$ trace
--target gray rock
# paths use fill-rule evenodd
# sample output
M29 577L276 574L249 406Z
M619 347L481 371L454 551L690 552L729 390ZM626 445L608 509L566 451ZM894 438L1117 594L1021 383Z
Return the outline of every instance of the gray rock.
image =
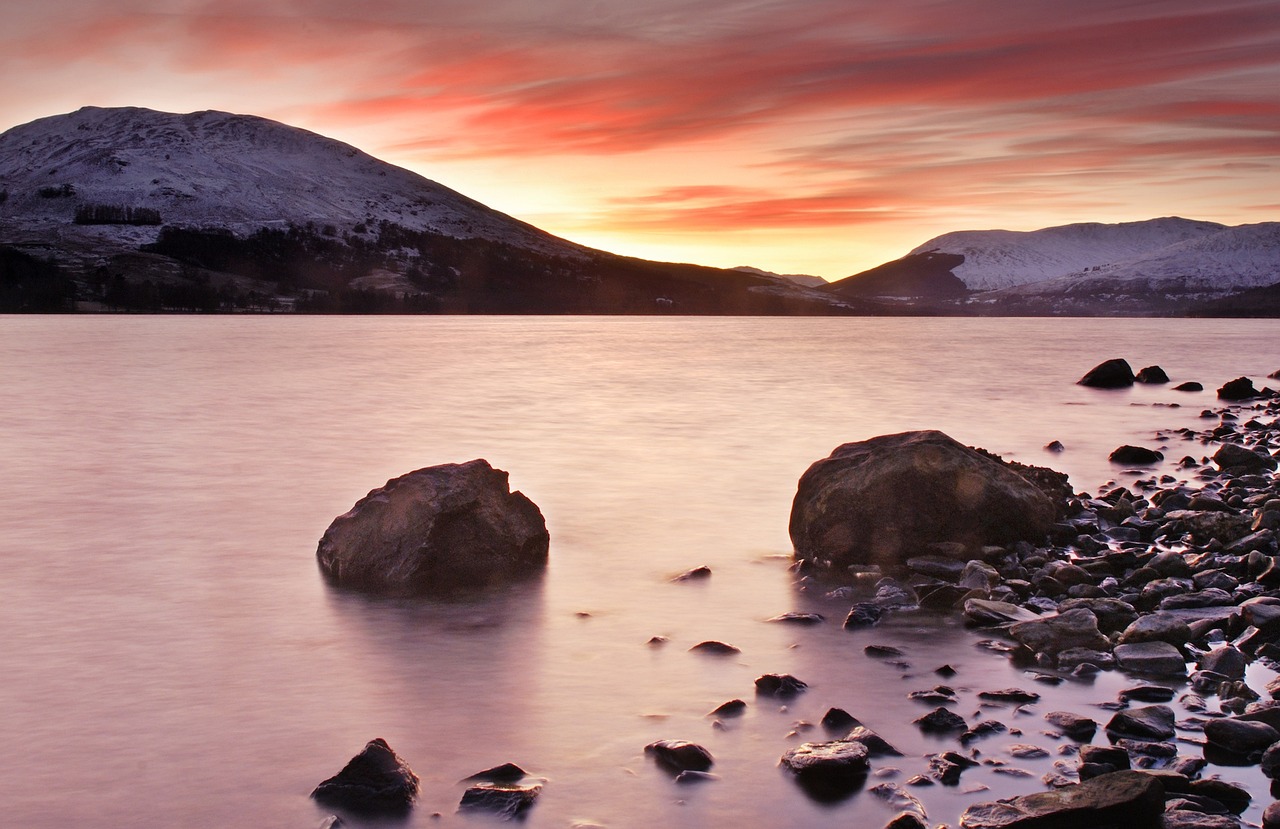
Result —
M1040 614L1011 603L971 597L964 602L964 615L967 623L981 627L993 627L1038 619Z
M320 569L332 584L366 591L399 595L448 592L507 582L541 573L546 564L550 538L541 512L525 495L510 491L507 472L493 469L485 460L476 460L461 464L449 464L417 470L390 481L358 501L351 510L335 519L321 538L316 554Z
M1276 801L1267 806L1262 815L1262 829L1280 829L1280 801Z
M1171 739L1175 734L1175 715L1170 707L1163 705L1154 705L1118 711L1107 724L1106 729L1109 734L1147 741L1157 741Z
M319 784L311 793L311 797L325 805L362 813L395 815L408 812L419 792L419 779L402 759L379 737L367 743L363 750L349 761L339 773Z
M1058 507L1053 499L1011 466L959 443L937 430L882 436L837 447L828 458L813 463L800 479L788 527L798 558L831 562L838 565L861 564L899 566L932 542L959 542L973 549L990 544L1005 544L1020 540L1041 541L1052 526Z
M1280 732L1266 723L1253 721L1244 721L1231 718L1209 720L1204 727L1204 734L1208 745L1231 754L1246 757L1261 753L1270 746L1280 740Z
M1164 812L1162 829L1240 829L1241 824L1234 816L1207 814L1203 812L1185 809L1175 809Z
M863 782L869 769L868 750L861 742L843 740L824 742L806 743L785 753L779 761L782 766L796 776L797 780L810 792L821 797L838 795L853 790Z
M1093 719L1068 712L1054 711L1044 714L1045 720L1060 730L1065 735L1075 740L1087 741L1092 739L1098 725Z
M1125 629L1118 640L1118 644L1126 645L1157 641L1177 646L1183 645L1191 640L1191 630L1185 621L1171 613L1156 612L1138 618Z
M1110 641L1099 631L1096 617L1089 610L1078 608L1066 612L1016 624L1009 629L1009 635L1035 652L1053 655L1072 648L1086 648L1098 650L1110 649Z
M1238 474L1245 474L1252 472L1270 471L1277 469L1277 462L1275 458L1232 443L1224 443L1211 458L1222 470L1230 470Z
M534 804L542 789L541 784L530 784L526 785L483 783L468 788L464 791L459 808L464 811L484 811L506 820L518 819Z
M1115 646L1114 655L1117 663L1121 669L1135 673L1162 676L1184 675L1186 671L1185 659L1179 650L1169 643L1161 641L1150 641L1133 644L1123 644Z
M787 698L801 693L808 687L806 683L789 674L766 674L759 677L755 680L756 693L760 695Z
M1155 777L1135 771L1118 771L1072 786L1016 797L1003 801L975 804L966 809L960 820L961 829L1087 829L1091 827L1122 826L1132 829L1159 829L1164 800L1163 786Z
M1203 656L1197 666L1199 670L1212 671L1233 680L1243 679L1247 662L1246 658L1241 651L1230 645L1223 645L1211 651Z

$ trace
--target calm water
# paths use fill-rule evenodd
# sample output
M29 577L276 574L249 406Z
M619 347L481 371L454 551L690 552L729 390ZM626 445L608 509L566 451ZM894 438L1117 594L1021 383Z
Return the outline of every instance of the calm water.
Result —
M1090 366L1115 355L1214 387L1242 373L1259 378L1280 367L1280 326L1275 321L802 319L0 317L0 465L0 736L0 802L12 826L315 827L326 814L307 795L372 737L384 736L423 778L423 798L405 826L489 825L487 818L455 814L465 775L510 760L549 780L527 825L810 827L845 817L881 826L893 813L867 792L835 805L813 803L775 767L782 751L822 731L788 737L795 723L841 705L914 756L954 744L923 737L909 722L925 710L904 694L937 683L931 669L947 661L961 668L962 714L976 712L976 691L1029 682L949 618L907 617L867 633L841 631L842 606L793 592L787 570L787 517L798 475L840 443L913 428L940 428L963 442L1069 472L1078 490L1121 475L1105 458L1120 443L1154 444L1155 429L1191 425L1213 398L1150 387L1107 393L1073 385ZM329 591L314 567L315 544L328 523L370 489L414 467L486 457L544 510L552 537L551 566L542 583L466 603L382 603ZM666 736L702 742L715 754L721 781L680 788L642 757L643 744ZM966 802L1039 787L981 769L966 772L961 788L921 790L934 822L953 822ZM786 710L751 697L754 677L790 671L813 686ZM1064 686L1041 708L1084 708L1126 682L1106 675L1093 686ZM789 609L823 609L834 619L820 629L796 630L761 621ZM993 714L1026 730L1022 740L1056 749L1037 716L1004 711ZM734 696L749 700L749 714L718 731L704 714ZM893 643L907 651L913 674L863 655L868 642ZM687 647L713 637L739 645L741 657L699 658ZM669 584L669 576L702 563L715 571L707 584ZM925 765L911 755L893 764L910 777ZM1040 776L1052 760L1016 762ZM1040 449L1055 438L1068 446L1058 457ZM657 633L671 638L664 648L644 644Z

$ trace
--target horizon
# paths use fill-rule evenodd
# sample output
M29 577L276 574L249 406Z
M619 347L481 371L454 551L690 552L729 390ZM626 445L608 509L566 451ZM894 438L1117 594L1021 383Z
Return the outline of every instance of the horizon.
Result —
M841 278L893 260L937 235L959 230L1026 230L1084 222L1128 222L1170 216L1234 225L1275 220L1280 171L1280 20L1266 2L1239 2L1210 10L1184 1L1142 6L1084 3L1065 24L1047 3L1021 4L996 16L989 4L915 2L891 8L817 0L797 4L720 2L691 13L675 2L643 7L565 2L533 9L505 0L420 8L393 0L363 6L359 21L328 0L305 0L265 14L238 0L213 7L137 1L104 9L80 0L16 6L0 61L6 75L24 80L0 89L0 130L89 106L134 106L181 113L211 109L270 118L350 144L556 235L596 248L648 259Z

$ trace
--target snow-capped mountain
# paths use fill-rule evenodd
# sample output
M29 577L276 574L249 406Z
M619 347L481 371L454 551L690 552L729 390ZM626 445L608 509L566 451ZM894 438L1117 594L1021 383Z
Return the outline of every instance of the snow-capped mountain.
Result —
M41 119L0 133L0 281L15 273L6 310L266 310L530 313L671 313L826 314L859 311L859 304L765 275L620 257L560 239L418 175L378 160L347 144L263 118L210 111L179 115L138 108L90 108Z
M909 255L929 253L957 254L964 257L963 263L950 270L970 290L987 291L1040 282L1069 274L1081 273L1142 259L1169 247L1215 234L1226 229L1225 225L1173 217L1115 224L1081 223L1023 232L1003 230L963 231L948 233L930 240L912 250Z
M950 313L1009 314L1172 314L1204 311L1198 307L1248 290L1280 284L1280 222L1232 227L1216 223L1168 217L1146 221L1117 224L1075 224L1032 231L966 231L944 234L921 245L902 258L832 283L826 291L848 299L876 298Z
M375 158L347 144L263 118L212 111L176 115L144 109L86 107L73 113L40 119L0 134L0 189L9 195L0 207L0 216L59 221L69 218L76 205L120 205L157 211L163 223L220 227L243 231L274 225L330 224L343 231L387 221L414 230L506 241L543 251L564 254L581 249L499 213L426 178Z

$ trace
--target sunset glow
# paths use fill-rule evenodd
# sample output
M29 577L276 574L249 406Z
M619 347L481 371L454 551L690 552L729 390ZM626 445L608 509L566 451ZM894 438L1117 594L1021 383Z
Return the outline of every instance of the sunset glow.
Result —
M895 258L933 236L957 229L1028 229L1080 221L1131 221L1171 214L1232 224L1277 220L1280 212L1280 17L1272 0L1048 3L825 0L672 2L470 0L371 0L358 6L326 0L254 3L237 0L124 0L109 5L78 0L23 0L7 6L0 48L0 129L86 106L141 106L176 112L216 109L261 115L338 138L563 237L624 254L721 266L746 265L836 279Z

